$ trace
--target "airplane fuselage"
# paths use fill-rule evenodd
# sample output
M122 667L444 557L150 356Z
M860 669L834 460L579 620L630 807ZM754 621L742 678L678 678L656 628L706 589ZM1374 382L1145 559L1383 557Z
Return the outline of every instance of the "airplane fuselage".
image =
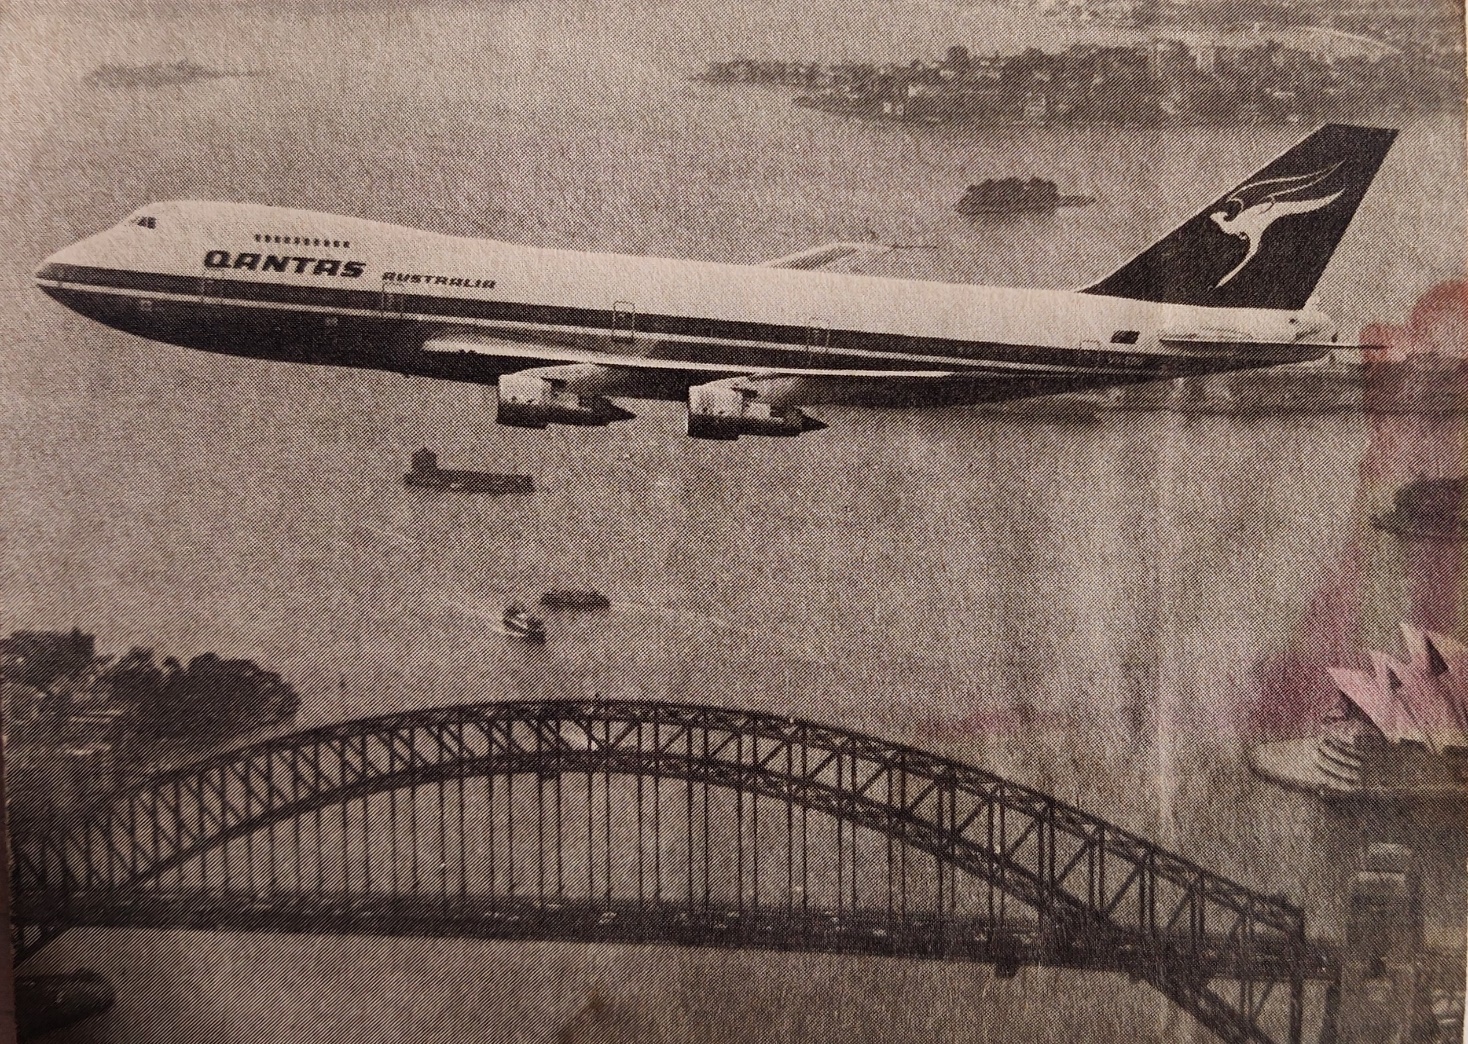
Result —
M976 402L1294 361L1321 354L1293 344L1319 335L1329 322L1317 312L1186 306L1062 291L995 288L836 273L555 250L444 235L350 217L250 204L177 201L146 206L124 221L55 254L36 273L40 288L79 313L138 336L198 349L290 362L364 367L453 380L494 383L504 374L534 368L589 363L629 375L609 392L630 397L682 399L694 385L763 372L806 379L802 402L945 404Z

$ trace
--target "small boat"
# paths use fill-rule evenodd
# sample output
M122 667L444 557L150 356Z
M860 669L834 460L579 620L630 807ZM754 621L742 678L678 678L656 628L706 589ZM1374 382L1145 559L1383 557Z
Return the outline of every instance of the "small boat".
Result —
M534 489L531 475L448 470L438 467L436 454L425 447L412 455L412 468L404 477L404 484L408 487L501 495L515 493L529 493Z
M1090 196L1060 194L1055 182L1035 177L1025 180L1015 177L996 180L990 179L969 187L956 206L958 213L972 216L979 215L1048 211L1067 206L1084 206L1095 202L1095 198Z
M1392 510L1373 516L1372 523L1376 528L1405 538L1439 540L1456 540L1468 537L1468 503L1464 502L1468 489L1468 478L1432 478L1420 477L1396 491Z
M573 590L553 590L545 592L540 599L540 604L543 608L554 611L591 611L607 609L611 603L607 596L593 589Z
M544 644L546 640L546 628L542 619L529 613L521 604L513 603L505 609L502 620L502 625L505 633L521 640L535 644Z

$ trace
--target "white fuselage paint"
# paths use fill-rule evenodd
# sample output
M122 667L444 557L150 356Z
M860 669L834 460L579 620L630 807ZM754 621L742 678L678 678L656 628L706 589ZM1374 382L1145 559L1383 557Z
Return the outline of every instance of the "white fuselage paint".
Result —
M1073 378L1077 388L1311 358L1321 352L1301 343L1329 331L1329 321L1318 312L1198 308L1065 291L1004 288L540 248L439 234L349 217L249 204L177 201L145 206L126 221L53 254L36 274L39 286L79 310L137 334L200 348L256 354L247 347L224 347L251 310L268 312L295 331L351 321L394 324L409 331L410 351L470 356L484 365L436 375L476 380L529 367L590 362L627 370L628 378L613 394L675 396L678 387L722 378L777 373L810 378L806 401L821 401L821 390L909 382L919 389L952 380L974 385L973 400L1009 397L983 388L993 381ZM373 366L377 360L315 352L303 361ZM861 394L832 394L829 401L861 401ZM379 365L403 369L402 354ZM287 358L274 348L261 357Z

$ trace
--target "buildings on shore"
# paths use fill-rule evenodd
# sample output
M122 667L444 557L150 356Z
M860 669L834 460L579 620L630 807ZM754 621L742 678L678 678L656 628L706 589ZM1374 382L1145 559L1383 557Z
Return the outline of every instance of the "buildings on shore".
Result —
M18 631L0 641L0 685L4 685L6 769L11 807L21 817L41 806L67 807L130 782L172 749L222 742L249 730L292 718L299 705L299 693L276 673L247 660L203 654L185 664L169 657L155 664L152 650L136 649L119 658L96 655L94 636L75 629L69 632Z
M1246 47L1158 39L1126 46L1077 44L1058 54L1031 47L1014 55L973 55L966 47L952 46L943 58L906 64L787 62L738 58L710 63L701 78L715 83L763 83L797 88L797 105L867 117L931 123L1023 124L1084 123L1154 124L1167 122L1233 124L1301 122L1358 116L1385 109L1434 107L1455 98L1456 78L1444 69L1420 62L1404 52L1387 50L1375 55L1330 56L1290 47L1271 39Z

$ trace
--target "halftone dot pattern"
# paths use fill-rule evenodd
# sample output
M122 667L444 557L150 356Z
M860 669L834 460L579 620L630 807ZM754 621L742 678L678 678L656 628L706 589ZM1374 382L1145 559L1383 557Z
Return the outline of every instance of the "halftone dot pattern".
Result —
M988 5L291 2L11 5L3 19L5 250L1 256L0 473L4 475L3 630L83 628L106 654L247 657L287 678L304 702L282 734L382 715L500 700L634 700L722 707L824 723L976 767L1121 827L1261 895L1299 906L1312 937L1339 937L1360 842L1402 841L1422 859L1430 943L1461 948L1467 833L1455 813L1348 815L1258 779L1246 762L1255 741L1309 735L1333 700L1322 671L1397 646L1400 620L1462 636L1458 545L1400 542L1369 525L1407 480L1463 473L1460 417L1379 411L1220 417L1161 408L1046 417L1042 411L815 411L830 429L790 439L712 445L685 439L678 406L629 402L638 419L605 429L528 432L496 427L492 390L376 372L285 366L154 345L92 324L45 299L30 283L40 259L159 198L273 203L542 246L753 262L840 238L927 244L877 261L881 275L1063 288L1092 281L1301 136L1301 127L922 127L842 118L793 106L785 89L694 82L708 61L738 55L905 63L966 41L975 53L1133 40L1138 34ZM196 895L204 924L73 928L21 965L23 975L97 968L118 992L113 1009L58 1038L81 1041L838 1041L1029 1041L1211 1039L1159 992L1122 975L1025 966L1005 979L989 963L568 941L200 930L226 913ZM1461 354L1466 213L1461 110L1411 117L1320 287L1344 334L1401 354ZM482 774L461 791L423 778L417 799L334 802L229 841L178 873L184 886L230 859L229 916L239 923L293 880L340 893L339 924L393 916L370 902L412 878L415 851L386 844L383 818L419 817L418 893L461 878L435 832L466 812L465 881L488 888ZM634 788L529 770L492 798L502 832L515 801L518 890L556 872L586 891L586 853L605 854L605 834L531 845L537 790L550 805L614 808L610 851L627 858ZM744 786L744 865L736 868L731 787L711 799L710 910L735 875L786 890L785 806ZM970 222L952 211L967 184L1033 172L1098 201L1039 219ZM533 474L533 494L493 499L403 488L410 454L427 445L447 466ZM609 611L550 615L543 649L514 642L496 628L504 605L556 588L597 588L613 600ZM844 897L887 913L888 847L880 832L843 825ZM835 909L836 815L810 815L821 909ZM912 910L938 902L931 855L908 850ZM687 893L685 835L642 855ZM1391 357L1367 367L1366 395L1402 395ZM971 914L986 891L958 870L943 894ZM854 919L871 949L901 941L886 922ZM663 811L687 817L683 779L661 780ZM597 739L558 727L546 740L584 756ZM197 62L186 82L147 82L150 67ZM142 75L124 87L87 78L104 66ZM308 854L299 876L286 854L300 827ZM383 769L411 752L388 743L371 753Z

